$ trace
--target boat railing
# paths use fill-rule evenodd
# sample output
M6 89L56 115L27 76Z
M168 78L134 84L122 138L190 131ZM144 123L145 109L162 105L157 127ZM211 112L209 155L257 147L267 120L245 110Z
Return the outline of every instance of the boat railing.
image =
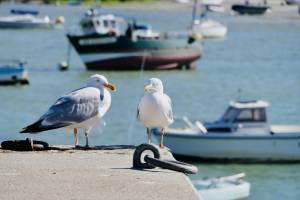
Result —
M200 120L192 120L190 119L186 116L180 116L182 117L175 116L174 119L175 123L173 124L176 124L171 127L173 128L185 126L183 127L185 128L195 129L203 133L204 134L208 133L207 132L207 130ZM174 127L175 126L177 127Z
M7 67L10 66L18 66L23 67L26 63L27 65L27 62L22 60L14 59L0 59L0 67L3 66Z
M66 32L69 34L74 35L80 36L78 35L83 35L84 33L81 28L80 26L74 25L68 28L67 28Z
M165 39L185 39L189 37L190 35L191 34L187 31L169 31L167 32L161 33L161 37Z

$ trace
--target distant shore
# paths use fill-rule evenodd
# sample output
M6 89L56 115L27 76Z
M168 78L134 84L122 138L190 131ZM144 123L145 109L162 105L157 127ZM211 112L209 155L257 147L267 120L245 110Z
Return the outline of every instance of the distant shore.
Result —
M175 0L100 0L96 1L90 0L79 1L81 6L85 6L89 7L93 6L110 7L115 7L127 9L135 8L143 10L151 10L155 11L160 10L192 10L194 0L192 0L188 3L179 3ZM298 13L298 5L286 5L285 0L268 0L268 5L270 5L271 9L270 11L266 13L263 17L272 19L281 20L300 20L300 16ZM42 4L50 4L60 6L65 6L70 5L76 6L76 2L79 2L78 0L41 0L30 1L31 3ZM230 7L234 4L243 4L245 0L224 0L223 5L225 9L225 13L220 13L220 15L232 15L234 14ZM258 4L263 2L258 0L256 1L251 1L252 4ZM0 1L0 2L4 2L8 3L10 1Z

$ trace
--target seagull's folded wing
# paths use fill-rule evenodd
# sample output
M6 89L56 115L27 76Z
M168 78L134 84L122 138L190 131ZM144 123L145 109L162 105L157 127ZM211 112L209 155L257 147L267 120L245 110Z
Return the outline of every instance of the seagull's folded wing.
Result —
M41 124L44 126L51 126L62 123L72 125L70 124L78 123L82 122L98 114L98 110L100 103L100 99L99 90L91 88L83 88L73 92L58 99L40 119L43 120Z

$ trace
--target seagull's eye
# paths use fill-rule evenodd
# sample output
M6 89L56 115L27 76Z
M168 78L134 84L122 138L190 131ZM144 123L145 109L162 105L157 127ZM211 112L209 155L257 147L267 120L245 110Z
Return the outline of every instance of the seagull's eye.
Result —
M100 82L100 80L98 79L95 81Z

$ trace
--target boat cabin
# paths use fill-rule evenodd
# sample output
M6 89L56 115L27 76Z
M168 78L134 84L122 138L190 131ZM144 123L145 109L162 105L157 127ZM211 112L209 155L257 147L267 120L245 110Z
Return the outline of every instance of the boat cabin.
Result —
M269 105L269 102L258 100L260 101L245 101L231 102L225 113L223 115L218 121L211 123L206 123L205 126L208 132L242 132L244 133L251 128L251 132L259 133L263 133L270 132L270 128L267 122L266 109Z
M132 38L141 39L158 39L160 38L160 34L159 33L152 30L151 26L147 25L134 25L131 31L133 32L130 34L128 34L128 31L130 31L130 29L127 29L126 34L128 36L132 35L131 36Z
M119 36L121 34L120 27L120 23L124 21L123 19L115 16L111 14L105 14L99 15L95 10L91 9L85 13L85 15L80 22L80 25L83 32L86 35L98 34L109 35Z

